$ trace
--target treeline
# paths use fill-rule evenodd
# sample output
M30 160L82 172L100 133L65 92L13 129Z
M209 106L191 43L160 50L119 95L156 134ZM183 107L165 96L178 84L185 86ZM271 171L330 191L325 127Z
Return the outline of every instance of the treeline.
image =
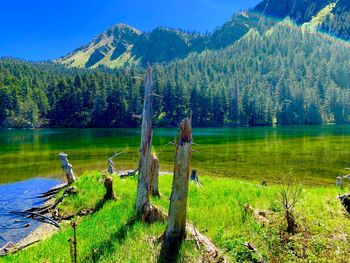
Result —
M216 51L205 51L200 54L194 54L182 60L177 60L168 64L154 65L154 91L162 97L155 97L154 104L156 126L175 126L185 116L191 112L194 126L241 126L307 124L350 123L350 49L348 44L325 38L321 35L301 31L290 22L286 21L262 34L252 30L243 38L228 48ZM45 126L60 127L129 127L138 125L138 120L132 119L132 114L140 114L143 100L143 82L144 70L135 68L114 70L99 68L94 70L70 69L52 64L36 64L10 59L0 59L0 126L7 127Z

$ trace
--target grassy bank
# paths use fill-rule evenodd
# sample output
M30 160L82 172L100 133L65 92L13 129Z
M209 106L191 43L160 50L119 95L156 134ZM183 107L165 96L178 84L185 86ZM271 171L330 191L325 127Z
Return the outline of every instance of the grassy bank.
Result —
M296 208L296 218L301 232L287 238L284 233L285 225L279 198L280 186L264 187L253 183L227 179L201 176L204 188L191 184L190 188L187 219L224 251L230 262L252 262L256 256L243 245L244 241L252 243L268 262L347 262L350 254L350 221L336 197L341 190L334 188L304 188L301 199ZM104 188L100 172L87 172L75 183L78 193L70 196L59 206L60 213L64 215L87 211L92 208L96 210L93 214L77 218L78 262L156 262L161 245L154 245L154 239L160 236L167 225L160 223L145 225L137 222L131 226L126 223L133 217L137 182L136 178L121 179L115 178L114 185L118 200L101 203L104 193ZM1 262L70 262L70 248L67 240L74 235L70 223L62 224L62 230L50 238L20 252L0 259ZM248 203L256 208L274 211L272 223L263 227L253 216L243 210L243 206ZM152 199L153 203L167 210L171 190L172 176L160 176L161 199ZM197 262L201 255L201 251L196 250L194 241L188 240L183 244L180 255L182 262Z

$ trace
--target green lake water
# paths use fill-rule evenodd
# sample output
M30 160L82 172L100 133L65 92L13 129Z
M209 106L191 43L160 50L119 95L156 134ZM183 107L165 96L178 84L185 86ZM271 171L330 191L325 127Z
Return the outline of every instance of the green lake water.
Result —
M199 152L193 152L191 165L192 169L198 169L199 175L221 176L259 181L265 179L269 183L277 183L283 175L293 176L308 184L334 184L336 176L346 174L345 167L350 167L350 126L329 126L325 127L311 126L297 126L293 127L225 128L197 128L192 132L196 145L192 147ZM140 129L38 129L36 130L0 130L0 184L14 182L36 177L49 177L65 179L58 158L58 153L62 151L67 153L77 175L81 175L84 170L96 169L101 170L107 168L107 159L115 152L127 150L127 154L118 157L115 161L116 169L133 169L137 167ZM157 153L160 160L161 171L172 171L175 147L168 143L174 140L177 135L177 129L155 129L153 143L154 149Z

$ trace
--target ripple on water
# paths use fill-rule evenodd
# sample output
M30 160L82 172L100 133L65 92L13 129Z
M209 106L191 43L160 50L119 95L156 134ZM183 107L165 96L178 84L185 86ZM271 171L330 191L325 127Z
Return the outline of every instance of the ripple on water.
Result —
M35 178L29 180L8 184L0 185L0 247L10 241L17 242L25 237L40 225L39 222L21 217L10 213L12 211L20 211L28 209L34 206L41 206L45 200L36 198L35 197L57 185L61 182L55 179Z

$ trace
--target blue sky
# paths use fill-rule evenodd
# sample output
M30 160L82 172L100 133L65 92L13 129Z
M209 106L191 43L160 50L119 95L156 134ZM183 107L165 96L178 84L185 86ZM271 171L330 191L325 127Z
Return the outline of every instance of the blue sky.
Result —
M88 42L95 36L115 24L124 23L131 25L143 31L149 31L158 26L164 26L204 32L211 31L222 24L230 18L234 12L254 6L260 0L130 0L7 0L1 0L0 25L0 56L8 56L37 61L56 58Z

